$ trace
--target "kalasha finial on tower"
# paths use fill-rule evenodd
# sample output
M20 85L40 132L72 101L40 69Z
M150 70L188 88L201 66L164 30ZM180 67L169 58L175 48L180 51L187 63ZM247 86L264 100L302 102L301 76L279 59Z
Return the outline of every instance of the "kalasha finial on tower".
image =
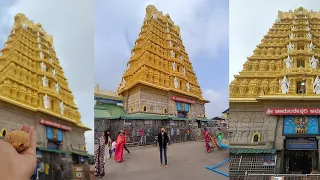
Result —
M158 11L154 5L148 5L146 8L146 13L147 15L151 15L155 13L157 13L157 11Z

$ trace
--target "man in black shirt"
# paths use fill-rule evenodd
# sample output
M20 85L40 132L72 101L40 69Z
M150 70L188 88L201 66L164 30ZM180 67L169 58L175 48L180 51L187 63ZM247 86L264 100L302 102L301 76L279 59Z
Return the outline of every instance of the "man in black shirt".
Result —
M161 132L159 133L158 138L160 153L160 166L161 166L163 161L161 160L163 159L162 156L162 151L164 156L165 161L165 165L166 169L168 167L167 164L167 151L169 140L169 138L164 128L161 128Z

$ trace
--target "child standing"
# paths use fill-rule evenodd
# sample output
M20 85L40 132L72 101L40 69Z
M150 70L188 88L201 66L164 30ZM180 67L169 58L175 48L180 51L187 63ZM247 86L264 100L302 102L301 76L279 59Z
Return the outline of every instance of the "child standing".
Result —
M112 140L112 146L110 150L110 159L112 155L112 153L116 152L115 151L116 142L113 138Z

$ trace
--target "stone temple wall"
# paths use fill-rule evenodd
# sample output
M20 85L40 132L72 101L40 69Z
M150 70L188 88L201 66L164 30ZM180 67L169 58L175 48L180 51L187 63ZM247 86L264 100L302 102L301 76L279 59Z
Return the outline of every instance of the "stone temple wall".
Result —
M127 136L128 143L132 143L134 142L138 143L142 145L154 144L154 139L159 133L161 128L164 127L166 131L170 137L171 143L187 141L196 141L203 140L203 128L199 128L194 126L189 125L189 121L172 121L171 124L167 121L161 120L119 120L99 119L95 119L95 141L96 143L98 138L103 131L109 130L111 138L116 138L118 131L124 130ZM217 135L219 131L217 127L207 127L208 131L214 136ZM140 131L143 129L145 133L141 137ZM226 129L222 129L222 132L227 132ZM190 133L186 133L188 128ZM224 135L227 136L227 134Z
M239 146L245 146L250 147L254 146L258 148L272 148L274 143L276 140L276 136L279 131L277 125L279 124L276 116L264 116L264 110L263 106L259 105L236 104L235 104L230 103L229 120L229 139L230 145L234 147ZM255 133L259 133L261 135L261 139L260 143L252 143L252 137Z
M130 114L139 113L146 113L162 115L177 116L177 111L176 102L170 99L173 95L180 97L180 95L173 94L156 89L153 89L146 87L142 88L136 88L129 92L129 94L125 95L124 106L125 110ZM205 113L205 108L204 104L198 102L190 105L188 117L189 118L204 117ZM147 112L144 112L144 107L146 107ZM165 108L168 111L165 114Z
M204 104L197 103L190 106L192 107L190 108L191 110L190 118L203 117L204 117L205 113L205 108Z
M124 106L126 111L130 113L132 113L136 112L140 110L140 103L139 105L140 99L139 100L140 96L140 92L139 91L135 91L137 92L133 92L129 97L128 95L125 102L124 100Z
M274 148L278 150L282 150L284 145L283 126L283 116L269 116L264 114L264 110L271 107L276 108L310 108L319 106L316 101L305 102L295 101L297 102L287 101L267 101L263 103L230 103L229 128L229 137L230 145L234 147L241 146L253 147L260 148ZM256 131L261 135L261 143L252 143L251 140L252 136Z
M159 114L164 114L164 111L165 107L168 111L169 109L168 101L169 99L168 94L164 93L162 93L159 91L150 91L146 89L135 89L135 90L129 93L129 95L126 95L126 101L124 101L125 110L129 113L136 113L143 112L144 107L148 108L147 109L146 113Z
M145 90L141 90L143 91L140 91L140 106L145 106L147 107L147 111L151 113L161 114L165 114L164 111L165 107L168 111L169 109L168 105L169 99L168 94L157 92Z
M72 128L72 131L63 131L63 142L60 146L61 150L67 151L74 150L83 150L83 147L85 144L84 130L69 123L55 117L45 114L38 112L33 112L5 102L0 101L0 130L5 129L9 132L16 129L23 124L27 124L34 127L37 132L37 147L47 147L47 142L48 142L46 134L46 126L40 124L40 119L43 118L50 121L69 126Z

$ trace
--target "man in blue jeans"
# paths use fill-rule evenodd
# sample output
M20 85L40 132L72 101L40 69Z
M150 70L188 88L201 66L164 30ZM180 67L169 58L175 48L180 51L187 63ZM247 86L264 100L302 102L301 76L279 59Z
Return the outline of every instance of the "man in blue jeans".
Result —
M158 140L160 153L160 166L162 166L163 162L162 153L164 156L165 161L165 165L166 169L168 167L167 162L167 151L169 140L169 138L164 128L161 128L161 131L158 136Z

